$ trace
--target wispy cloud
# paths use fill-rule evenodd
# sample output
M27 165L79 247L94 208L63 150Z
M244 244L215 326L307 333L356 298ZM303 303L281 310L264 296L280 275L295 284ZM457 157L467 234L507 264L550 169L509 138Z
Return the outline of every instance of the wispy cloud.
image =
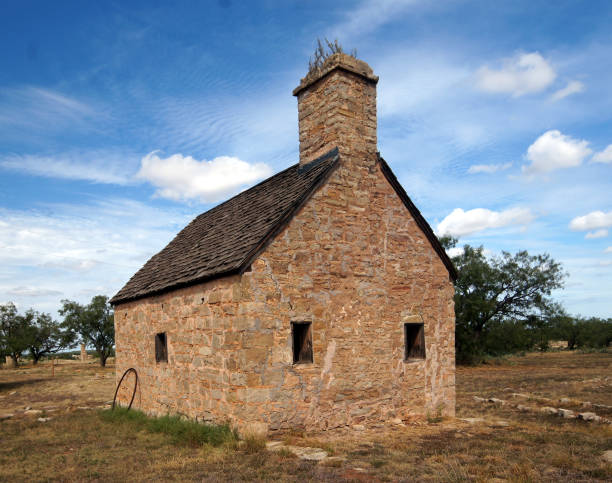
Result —
M608 236L608 230L606 229L600 229L592 232L588 232L585 236L585 239L593 239L604 238Z
M56 290L52 289L48 289L37 287L20 286L6 291L9 296L28 297L38 297L57 296L61 296L63 292Z
M530 175L550 172L559 169L574 167L579 166L587 156L591 155L592 151L588 146L590 144L584 140L576 140L569 136L563 134L557 130L550 130L541 135L527 150L526 158L532 163L523 167L523 172Z
M346 15L344 19L330 29L329 36L332 39L337 38L343 40L350 39L357 35L362 36L375 31L383 25L394 20L409 8L423 2L420 0L378 0L374 2L366 0L352 8L346 9Z
M60 296L84 301L96 293L111 295L121 287L149 257L158 251L183 227L192 219L195 213L179 207L170 209L156 208L148 204L126 199L101 199L89 204L80 205L60 204L47 205L43 211L0 209L0 264L3 268L0 278L0 299L18 302L27 307L33 304L38 310L54 311L58 308Z
M557 101L569 96L573 94L579 93L584 91L585 87L583 83L579 81L570 81L565 87L558 90L552 94L551 99L553 101Z
M136 182L133 177L136 171L138 159L134 154L120 151L94 151L72 152L49 155L23 154L13 154L0 156L0 168L50 178L77 180L81 180L99 183L126 185Z
M535 218L531 210L524 208L513 208L499 212L481 208L474 209L466 211L460 208L456 208L437 225L436 233L440 235L464 236L489 229L503 227L511 225L517 225L524 226L532 222Z
M17 88L5 88L0 90L0 126L16 128L23 127L39 129L53 130L69 124L79 129L78 122L88 121L101 117L106 117L106 114L84 102L50 89L32 86L24 86Z
M163 159L156 152L152 152L142 159L138 177L148 181L158 188L156 195L174 200L180 200L199 199L205 202L213 202L218 201L242 187L271 175L271 168L264 163L250 164L235 157L221 156L208 161L204 160L199 161L190 156L175 154Z
M556 73L550 63L537 52L519 54L512 58L503 60L500 68L496 69L483 66L476 72L477 87L483 91L491 93L506 93L518 98L526 94L541 92L552 84L556 77Z
M473 165L469 167L468 172L469 174L486 173L491 174L509 169L512 167L512 162L501 164L487 164Z

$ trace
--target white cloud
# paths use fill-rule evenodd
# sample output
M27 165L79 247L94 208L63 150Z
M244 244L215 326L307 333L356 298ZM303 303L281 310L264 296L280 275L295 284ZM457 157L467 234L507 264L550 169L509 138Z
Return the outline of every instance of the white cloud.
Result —
M605 213L601 211L595 211L582 216L572 219L569 226L572 231L584 231L602 229L606 229L612 226L612 211Z
M612 253L612 246L608 247L604 250L604 253Z
M62 292L57 290L24 286L20 286L9 290L6 293L12 296L27 297L34 297L57 296L61 296Z
M527 150L526 158L531 161L531 165L522 167L524 173L529 174L545 173L560 169L579 166L587 156L591 154L591 150L588 146L588 142L584 140L577 140L563 134L557 130L549 130L540 136Z
M552 84L556 77L556 73L549 63L537 52L519 54L512 58L503 61L503 67L498 70L491 69L487 66L482 67L476 72L478 88L486 92L495 93L508 93L516 97L531 93L536 93L542 91Z
M452 258L463 254L464 252L464 247L453 247L448 249L446 251L447 255Z
M585 239L594 239L603 238L608 236L608 230L606 229L600 229L592 232L588 232L585 236Z
M602 151L595 154L592 159L593 162L604 163L612 163L612 144L610 144Z
M558 90L552 94L551 99L553 101L557 101L562 99L573 94L583 92L584 90L584 84L579 81L570 81L565 87Z
M133 182L132 178L137 161L135 156L127 153L98 151L89 151L87 152L72 152L54 155L7 155L0 158L0 167L9 170L23 172L37 176L62 179L83 180L98 183L126 185Z
M529 209L521 208L514 208L498 212L480 208L465 211L459 208L456 208L438 224L436 231L437 235L450 235L458 237L493 228L498 228L511 225L526 225L532 221L535 217Z
M242 187L271 175L271 168L264 163L250 164L235 157L221 156L209 161L204 160L199 161L190 156L175 154L165 158L160 158L157 152L153 152L142 158L140 170L137 176L148 181L158 188L156 194L162 197L177 200L199 199L206 202L213 202L221 200Z
M511 168L512 164L511 162L501 164L489 164L473 165L469 167L468 172L470 174L485 173L492 174L499 171L503 171Z

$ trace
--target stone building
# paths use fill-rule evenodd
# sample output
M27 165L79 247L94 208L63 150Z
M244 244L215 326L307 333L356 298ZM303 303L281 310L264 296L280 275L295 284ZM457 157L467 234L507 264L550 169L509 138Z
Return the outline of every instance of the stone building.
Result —
M378 79L367 64L345 54L335 54L317 71L306 76L293 92L298 101L300 162L193 219L161 252L151 258L112 299L115 309L117 379L131 366L138 371L140 392L134 405L151 414L179 413L204 421L229 421L240 429L250 425L271 430L292 427L323 429L347 425L366 424L428 413L455 414L455 385L453 281L456 271L431 229L377 150L376 86ZM124 404L130 394L122 389L120 399Z

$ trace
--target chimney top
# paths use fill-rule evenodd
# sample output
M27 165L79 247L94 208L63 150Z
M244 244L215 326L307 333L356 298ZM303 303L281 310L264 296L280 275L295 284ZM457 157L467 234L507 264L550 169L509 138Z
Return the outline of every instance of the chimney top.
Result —
M300 92L337 69L347 71L362 77L367 81L377 85L379 77L374 74L372 68L365 62L347 54L341 53L335 53L327 58L321 67L313 70L309 71L305 77L301 79L299 86L293 90L293 95L298 96Z

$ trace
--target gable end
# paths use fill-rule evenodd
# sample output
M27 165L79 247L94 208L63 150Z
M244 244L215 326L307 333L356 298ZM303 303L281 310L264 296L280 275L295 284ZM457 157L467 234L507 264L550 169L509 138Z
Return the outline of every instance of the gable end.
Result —
M458 274L456 269L428 223L414 204L404 189L399 182L389 166L378 152L378 161L382 172L413 217L418 226L419 226L446 267L453 282L457 280Z

